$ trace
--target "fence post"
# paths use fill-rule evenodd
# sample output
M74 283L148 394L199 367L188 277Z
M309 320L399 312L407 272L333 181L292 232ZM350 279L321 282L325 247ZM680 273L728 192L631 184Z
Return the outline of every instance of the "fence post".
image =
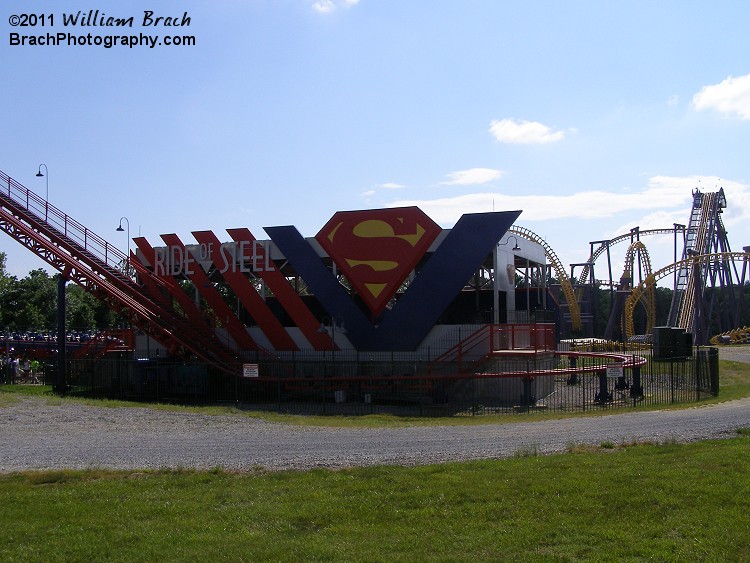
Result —
M601 371L599 374L599 393L595 396L595 401L602 405L607 402L611 401L612 397L608 391L608 384L606 371Z
M281 401L281 378L280 373L277 372L276 376L277 398L277 410L281 411L280 407Z
M535 404L536 400L532 392L532 385L533 379L530 375L530 363L528 359L526 362L526 376L524 377L522 382L523 388L521 400L521 404L525 407L527 412L530 412L530 408Z
M602 405L611 399L611 397L607 388L607 372L599 372L599 391L595 398L596 402Z
M65 288L67 279L60 273L57 280L57 332L58 362L56 376L53 380L53 392L60 394L65 394L67 386L66 378L67 360L66 349L67 345L66 334L66 293Z
M693 372L696 396L696 401L700 401L700 395L702 386L702 382L704 378L703 369L703 358L705 357L705 353L698 347L696 347L695 353L691 360L692 360Z
M325 364L324 367L324 371L322 385L322 395L323 409L323 413L327 412L326 411L326 380L327 364Z
M576 370L577 362L576 356L568 356L569 367L573 370L569 377L567 381L567 385L575 385L578 383L578 379Z
M675 361L673 357L670 360L670 402L673 403L675 402L675 387L674 364Z
M718 396L720 384L719 381L719 352L718 348L712 347L708 349L710 384L711 392L714 396Z
M632 370L632 376L633 380L630 392L630 394L634 401L634 406L637 399L642 399L643 395L643 390L641 382L641 367L639 366L633 365Z
M582 409L585 413L586 409L586 404L587 396L586 391L588 384L587 379L587 375L585 372L582 376L583 381L581 386L582 388L582 397L583 409Z

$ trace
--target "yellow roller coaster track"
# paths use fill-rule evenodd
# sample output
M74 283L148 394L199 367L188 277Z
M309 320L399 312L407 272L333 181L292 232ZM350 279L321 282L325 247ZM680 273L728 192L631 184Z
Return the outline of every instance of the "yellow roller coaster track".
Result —
M652 275L652 268L649 254L645 245L639 240L632 243L627 250L624 269L622 278L630 277L632 286L633 265L636 251L640 252L641 262L645 271L645 279ZM650 333L655 323L656 314L655 310L656 294L654 285L650 285L644 290L643 299L646 312L646 332ZM629 322L630 326L633 326L632 312L629 320L626 319L626 324Z
M562 264L552 248L540 237L528 229L514 225L507 232L533 242L542 246L560 284L567 303L571 319L572 330L577 332L581 330L581 320L580 309L570 280Z
M639 230L636 234L632 232L618 236L608 241L608 244L603 244L592 253L586 265L583 269L580 275L577 283L580 285L587 283L591 268L591 264L594 264L599 257L610 247L621 242L631 239L635 236L644 236L655 235L674 234L675 228L655 229Z
M713 253L697 255L671 264L646 277L638 286L634 287L632 292L625 303L625 328L626 338L634 337L633 312L637 303L646 293L649 288L655 287L657 281L670 274L672 274L682 268L702 266L713 262L726 260L737 261L750 261L750 253L727 252L725 253Z
M741 344L750 342L750 327L742 327L713 336L710 340L710 343L714 345L721 344Z

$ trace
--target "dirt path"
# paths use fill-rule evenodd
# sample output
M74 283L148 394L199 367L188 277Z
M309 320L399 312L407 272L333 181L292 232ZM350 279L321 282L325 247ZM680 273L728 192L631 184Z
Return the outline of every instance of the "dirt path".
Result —
M218 467L242 471L260 467L270 469L305 469L315 467L335 468L382 464L410 465L455 460L502 458L522 452L554 453L564 451L574 445L635 442L682 442L734 436L737 429L750 427L750 398L714 405L666 411L626 412L611 415L532 422L522 421L501 425L360 429L311 428L272 423L241 416L213 416L124 407L111 408L82 405L70 402L50 406L44 398L25 398L0 410L0 472L34 469L77 468L150 469L190 467L202 469ZM750 362L750 346L721 348L720 358Z

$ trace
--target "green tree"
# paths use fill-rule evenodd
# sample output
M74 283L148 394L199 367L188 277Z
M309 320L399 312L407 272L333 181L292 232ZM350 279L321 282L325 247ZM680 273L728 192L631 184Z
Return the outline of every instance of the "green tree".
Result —
M15 278L13 278L7 274L6 267L7 256L5 252L0 252L0 294L2 294L5 290Z
M30 272L27 277L17 281L11 291L11 298L12 315L14 319L13 325L18 330L51 330L55 325L57 296L56 281L44 269L37 269Z
M89 330L97 328L96 318L97 300L76 284L69 284L66 288L66 329L79 330Z
M118 316L104 304L77 284L69 283L66 287L66 329L86 331L118 326L119 322Z
M6 255L0 251L0 328L21 331L34 330L51 331L57 328L57 276L52 276L42 269L33 270L26 277L19 280L14 276L9 276L6 271ZM75 283L67 283L66 288L66 329L87 331L118 326L119 318L102 303Z
M0 327L4 329L10 325L13 320L11 313L13 309L8 299L11 291L14 285L17 281L15 277L9 276L6 271L6 264L7 256L4 252L0 252Z

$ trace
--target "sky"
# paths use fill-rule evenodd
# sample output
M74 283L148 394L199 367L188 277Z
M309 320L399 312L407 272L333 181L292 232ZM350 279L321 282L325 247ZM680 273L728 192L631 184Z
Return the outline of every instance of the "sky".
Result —
M185 243L193 243L192 231L210 229L227 241L226 228L247 227L260 239L265 226L295 225L304 236L314 236L336 211L416 205L446 229L464 213L522 209L517 225L541 236L565 265L587 261L591 241L610 239L633 228L669 228L689 221L693 189L711 193L723 187L728 202L723 217L733 251L750 244L750 164L744 148L750 146L750 2L659 1L345 0L246 0L133 2L124 0L2 2L3 37L0 46L2 129L0 169L54 205L122 250L128 246L127 235L115 230L124 216L132 237L143 235L155 246L161 245L160 233L177 233ZM6 271L21 278L38 266L53 271L11 237L0 232L0 251L7 253ZM103 46L108 36L194 37L182 45ZM674 261L671 237L644 238L655 270ZM48 34L92 35L92 45L30 45ZM90 10L92 18L134 18L132 27L82 26ZM621 263L627 247L613 248L613 260ZM43 162L49 174L44 178L34 177ZM13 33L27 37L24 44L13 44ZM70 21L81 10L77 26Z

